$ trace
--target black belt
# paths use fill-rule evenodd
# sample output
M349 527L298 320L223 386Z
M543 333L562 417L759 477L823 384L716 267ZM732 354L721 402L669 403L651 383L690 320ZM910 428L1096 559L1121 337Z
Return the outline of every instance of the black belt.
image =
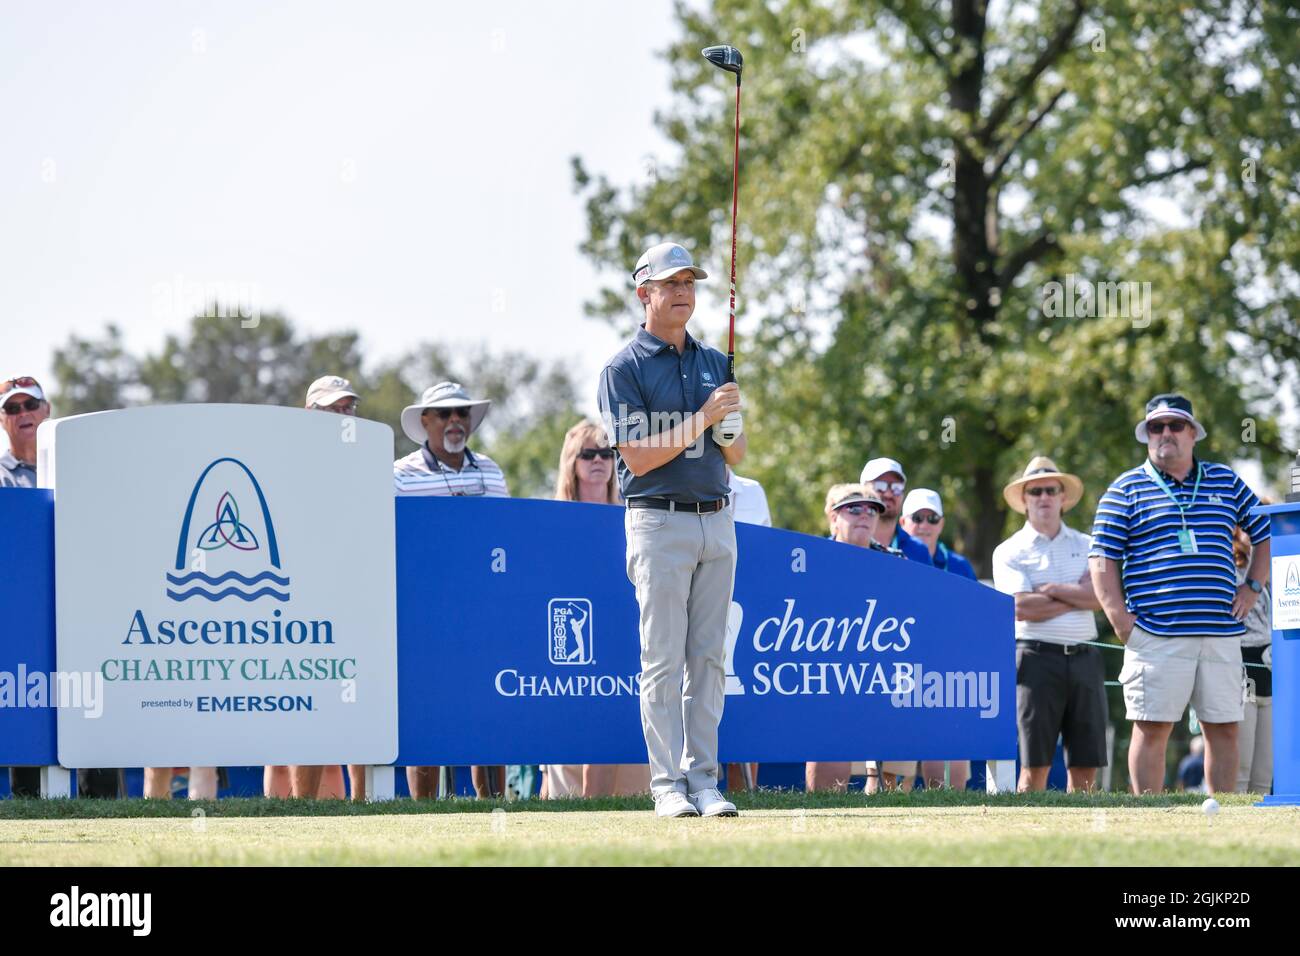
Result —
M720 499L703 502L678 502L667 498L657 497L636 497L627 499L626 506L630 509L651 509L702 514L709 514L719 512L728 506L728 496Z
M1080 643L1067 645L1052 642L1018 639L1017 644L1042 652L1054 653L1066 656L1073 656L1088 651L1092 649L1090 645Z

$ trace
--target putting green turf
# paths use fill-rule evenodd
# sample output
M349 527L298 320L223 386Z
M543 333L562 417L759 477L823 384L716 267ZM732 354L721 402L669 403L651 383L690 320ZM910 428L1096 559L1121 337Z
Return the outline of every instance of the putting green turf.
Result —
M1252 797L1226 796L1212 820L1201 812L1199 797L1031 796L936 793L872 797L764 793L738 797L743 816L729 820L656 820L641 799L512 804L464 801L416 805L409 801L358 807L331 801L305 805L294 801L234 800L197 805L163 801L6 801L0 805L0 865L346 865L649 864L738 865L768 864L927 865L1300 865L1300 808L1257 809Z

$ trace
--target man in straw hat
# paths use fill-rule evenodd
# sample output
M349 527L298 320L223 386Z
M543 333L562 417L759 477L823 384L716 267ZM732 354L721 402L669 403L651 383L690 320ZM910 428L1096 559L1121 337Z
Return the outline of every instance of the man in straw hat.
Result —
M509 492L501 468L486 455L468 449L468 441L487 415L491 401L472 398L460 383L443 382L426 389L417 402L403 409L400 420L402 431L421 447L393 463L396 495L439 496L476 496L509 497ZM411 795L416 798L436 797L439 767L407 767L407 777ZM504 790L504 767L494 768L500 778L498 786L492 786L487 767L472 767L471 771L476 794L483 798Z
M1228 466L1197 459L1194 444L1206 436L1187 397L1161 393L1147 402L1145 418L1136 425L1135 438L1147 447L1147 460L1115 478L1097 506L1090 555L1092 578L1103 607L1125 649L1121 675L1127 716L1134 724L1128 759L1133 792L1160 792L1164 787L1168 736L1191 702L1204 731L1207 786L1210 792L1233 792L1238 764L1238 724L1243 718L1241 635L1245 632L1244 622L1268 579L1271 553L1268 518L1250 513L1260 500ZM1239 525L1249 536L1254 550L1243 584L1237 585L1232 536Z
M1017 676L1017 719L1022 767L1018 787L1021 792L1045 789L1059 735L1064 737L1069 790L1093 789L1098 768L1107 764L1106 730L1107 708L1104 687L1104 663L1099 648L1087 644L1098 635L1093 612L1099 609L1088 569L1089 536L1064 525L1061 515L1080 502L1084 488L1078 476L1062 472L1049 457L1033 457L1021 476L1004 487L1004 498L1011 510L1027 516L1027 524L996 548L993 557L994 587L1014 596Z

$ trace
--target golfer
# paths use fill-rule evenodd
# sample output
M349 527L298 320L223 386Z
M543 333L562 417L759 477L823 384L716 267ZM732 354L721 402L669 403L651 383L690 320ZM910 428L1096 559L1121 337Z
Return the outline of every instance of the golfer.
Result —
M693 339L685 330L695 308L695 281L708 277L680 244L664 242L649 249L638 262L633 277L646 320L630 343L610 359L601 374L598 401L610 442L617 450L617 477L626 506L627 572L640 603L641 715L651 769L656 816L737 816L736 807L719 794L717 745L724 700L724 642L736 562L734 519L728 505L727 466L737 467L745 453L739 386L727 382L727 357Z

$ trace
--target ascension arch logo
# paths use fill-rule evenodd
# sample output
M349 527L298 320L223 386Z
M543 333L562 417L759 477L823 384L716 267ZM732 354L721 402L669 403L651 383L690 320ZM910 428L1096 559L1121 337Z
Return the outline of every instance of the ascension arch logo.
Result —
M282 574L279 548L269 508L261 487L251 470L236 458L224 457L212 461L200 474L192 490L181 525L173 568L166 573L166 596L178 602L197 597L216 602L231 597L248 602L264 597L288 602L290 579Z

